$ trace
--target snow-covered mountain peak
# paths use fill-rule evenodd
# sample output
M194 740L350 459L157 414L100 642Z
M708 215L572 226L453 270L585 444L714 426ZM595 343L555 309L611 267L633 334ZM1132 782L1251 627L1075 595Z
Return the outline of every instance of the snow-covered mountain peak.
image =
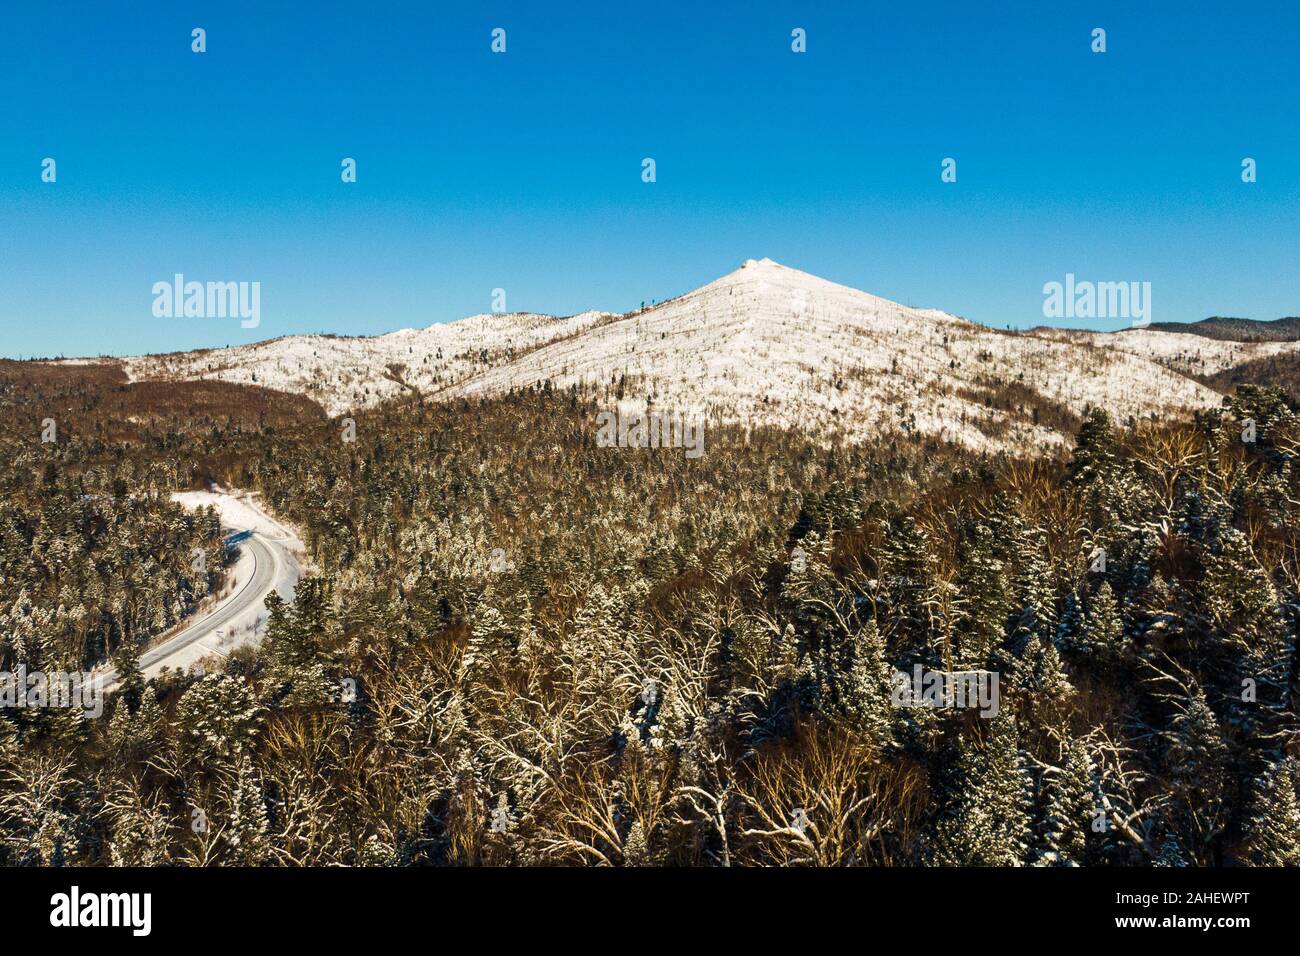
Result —
M1178 415L1219 403L1221 395L1201 382L1202 375L1283 350L1300 350L1299 343L1227 343L1143 330L1107 335L1040 329L1025 333L1000 332L935 309L909 307L763 258L745 260L736 270L683 295L620 315L593 311L563 318L535 313L483 314L448 323L372 337L291 336L242 347L124 360L132 379L213 378L304 393L335 415L407 394L435 400L492 396L548 382L555 387L581 386L610 404L645 404L718 423L769 424L858 437L925 434L984 450L1021 451L1066 443L1087 407L1102 406L1119 418Z

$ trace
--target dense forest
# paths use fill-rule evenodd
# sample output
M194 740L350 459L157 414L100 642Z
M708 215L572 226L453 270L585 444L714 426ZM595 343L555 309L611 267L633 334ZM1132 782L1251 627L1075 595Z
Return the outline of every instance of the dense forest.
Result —
M1296 639L1300 602L1300 417L1281 388L1242 383L1224 406L1186 422L1119 422L1095 408L1080 422L1073 448L992 458L902 432L851 445L784 430L709 424L703 457L676 450L597 447L598 396L541 387L482 402L406 400L359 413L348 427L306 402L260 389L206 383L131 385L110 369L1 363L0 384L0 652L3 663L86 668L111 657L124 679L101 719L0 709L0 864L241 865L1300 865ZM278 517L299 529L314 570L291 603L272 601L267 639L202 672L142 679L133 658L219 585L225 555L215 515L183 511L167 494L212 482L259 491ZM898 706L896 680L913 670L992 673L1001 692L995 714L959 707Z

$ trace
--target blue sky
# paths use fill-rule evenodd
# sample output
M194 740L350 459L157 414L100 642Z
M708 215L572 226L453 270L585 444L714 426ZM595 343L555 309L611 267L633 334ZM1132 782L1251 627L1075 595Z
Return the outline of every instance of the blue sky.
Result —
M937 307L998 327L1042 324L1043 283L1055 280L1151 281L1154 321L1189 321L1217 313L1264 318L1300 313L1300 10L1298 4L1056 3L425 3L321 4L156 2L7 4L0 47L0 356L119 354L225 345L299 332L377 333L490 311L493 288L505 288L508 308L564 314L589 308L621 310L688 290L762 256L909 304ZM189 279L261 282L261 327L243 330L236 319L154 318L151 287L179 271ZM340 182L341 158L357 159L358 182ZM1241 183L1240 161L1256 158L1259 182ZM191 28L207 29L207 53L191 53ZM806 29L808 53L791 53L790 30ZM507 30L507 53L490 53L492 28ZM1090 52L1092 28L1107 29L1107 53ZM957 183L940 182L942 158L957 159ZM57 183L41 183L41 160L56 158ZM642 158L656 159L657 183L641 182Z

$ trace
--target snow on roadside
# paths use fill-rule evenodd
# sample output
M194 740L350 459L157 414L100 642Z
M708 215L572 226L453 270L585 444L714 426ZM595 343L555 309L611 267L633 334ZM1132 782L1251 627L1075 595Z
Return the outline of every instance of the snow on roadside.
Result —
M173 493L170 498L190 510L211 506L218 512L223 526L227 531L253 531L274 555L275 565L272 589L288 602L293 600L295 588L306 563L302 541L293 530L267 514L256 502L255 495L215 487L211 490ZM258 644L265 635L268 613L263 601L257 601L250 608L198 640L142 670L147 677L156 676L163 668L188 669L209 657L224 657L243 644ZM243 547L234 563L227 568L228 581L219 600L205 608L202 613L206 617L235 599L253 573L255 563L251 551Z
M271 540L279 542L296 551L303 551L303 543L294 531L271 517L255 501L255 494L214 488L213 490L176 492L170 498L189 510L196 510L203 507L212 507L216 509L225 528L236 531L253 531Z

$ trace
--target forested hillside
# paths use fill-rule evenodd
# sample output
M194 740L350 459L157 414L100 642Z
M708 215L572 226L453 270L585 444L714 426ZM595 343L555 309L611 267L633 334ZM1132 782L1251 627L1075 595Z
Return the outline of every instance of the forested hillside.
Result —
M229 386L212 402L183 390L120 412L134 388L90 370L54 382L12 366L0 378L6 403L0 537L6 614L21 593L26 636L6 638L6 653L49 644L85 661L164 626L203 589L187 575L190 547L218 544L208 520L184 520L162 493L208 481L259 491L278 516L300 529L319 574L303 583L292 606L274 602L267 641L199 673L142 681L123 654L124 684L100 720L33 720L0 711L0 862L89 864L1066 865L1300 864L1296 739L1300 419L1275 388L1250 386L1189 424L1120 423L1092 409L1066 453L987 456L907 434L837 445L778 428L709 427L701 458L674 449L598 448L595 398L575 389L533 388L482 401L383 404L344 423L270 392ZM971 709L896 706L894 670L993 671L1001 691L996 717ZM39 441L46 408L67 425L54 445Z
M1148 327L1154 331L1159 331L1192 334L1212 339L1251 342L1295 341L1300 340L1300 317L1286 317L1270 320L1256 320L1241 318L1213 316L1193 323L1164 322L1153 323Z

